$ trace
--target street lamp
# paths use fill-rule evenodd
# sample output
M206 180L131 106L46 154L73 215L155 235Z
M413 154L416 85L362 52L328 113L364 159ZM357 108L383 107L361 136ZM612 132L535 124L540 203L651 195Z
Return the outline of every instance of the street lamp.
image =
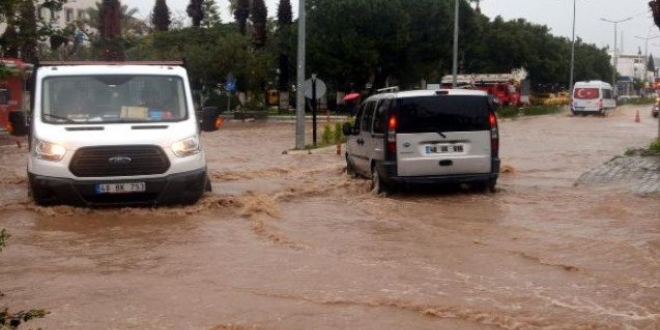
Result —
M572 35L571 60L570 65L570 69L569 88L568 92L572 94L574 78L574 68L575 46L575 35L576 13L576 0L573 0L573 14Z
M603 18L600 18L600 20L614 24L614 37L613 58L613 64L614 68L612 76L612 86L615 87L616 85L617 62L617 27L618 23L620 23L634 19L631 17L629 17L624 19L616 21Z
M640 40L645 40L645 59L643 63L644 63L644 81L647 81L648 75L648 41L656 38L660 37L660 36L646 37L635 36L635 38L642 39Z

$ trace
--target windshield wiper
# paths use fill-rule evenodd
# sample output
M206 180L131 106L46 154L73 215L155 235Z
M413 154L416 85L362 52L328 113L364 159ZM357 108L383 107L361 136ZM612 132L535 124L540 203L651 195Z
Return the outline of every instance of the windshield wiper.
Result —
M62 120L66 122L67 123L76 123L76 121L72 120L72 119L55 115L46 113L41 114L45 117L48 117L53 119Z

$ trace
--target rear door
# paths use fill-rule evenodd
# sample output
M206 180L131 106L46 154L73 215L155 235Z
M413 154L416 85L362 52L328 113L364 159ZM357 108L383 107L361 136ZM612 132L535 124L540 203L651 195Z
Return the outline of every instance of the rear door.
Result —
M491 172L491 135L489 121L489 105L487 96L463 95L436 95L423 97L401 98L398 102L397 152L398 176L431 176L486 173Z
M575 87L573 94L573 109L576 111L598 111L600 107L599 106L600 100L601 102L600 88L596 87L587 86L583 87Z

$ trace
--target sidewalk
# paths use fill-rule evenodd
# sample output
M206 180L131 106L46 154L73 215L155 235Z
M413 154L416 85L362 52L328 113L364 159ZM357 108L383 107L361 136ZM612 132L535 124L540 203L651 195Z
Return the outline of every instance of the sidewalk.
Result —
M628 187L632 193L642 196L646 196L656 194L660 194L660 156L618 156L604 164L585 173L576 181L575 185L590 184L613 184L611 183L623 184Z

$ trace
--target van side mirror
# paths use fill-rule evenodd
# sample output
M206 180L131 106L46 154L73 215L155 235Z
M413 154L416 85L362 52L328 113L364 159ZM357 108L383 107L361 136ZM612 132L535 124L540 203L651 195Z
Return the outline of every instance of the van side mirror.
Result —
M29 130L26 116L23 111L11 111L8 115L8 119L6 127L9 134L13 136L26 136Z
M206 132L210 132L218 130L223 124L223 119L220 115L221 111L216 107L212 106L202 107L200 122L200 127L202 131Z

